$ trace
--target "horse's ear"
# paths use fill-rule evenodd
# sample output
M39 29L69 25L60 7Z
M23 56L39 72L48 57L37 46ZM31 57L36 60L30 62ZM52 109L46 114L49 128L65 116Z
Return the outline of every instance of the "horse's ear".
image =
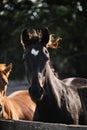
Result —
M25 48L29 42L29 35L27 29L24 29L21 35L21 43L23 46Z
M12 69L12 63L10 63L6 68L4 71L4 73L5 73L8 78Z
M41 42L45 47L46 45L49 41L49 32L48 28L44 28L43 30L42 28L42 37Z

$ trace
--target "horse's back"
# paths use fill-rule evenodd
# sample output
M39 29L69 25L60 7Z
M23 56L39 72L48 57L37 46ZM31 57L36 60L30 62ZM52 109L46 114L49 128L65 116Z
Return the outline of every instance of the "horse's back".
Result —
M66 85L72 88L77 89L87 87L87 79L83 78L73 77L71 78L67 78L62 80Z
M25 118L29 120L32 120L33 118L34 113L36 105L35 104L31 99L27 90L19 90L21 91L17 91L8 96L8 97L10 101L10 103L12 103L14 111L16 111L16 113L18 113L20 119L24 119L22 118L26 119Z

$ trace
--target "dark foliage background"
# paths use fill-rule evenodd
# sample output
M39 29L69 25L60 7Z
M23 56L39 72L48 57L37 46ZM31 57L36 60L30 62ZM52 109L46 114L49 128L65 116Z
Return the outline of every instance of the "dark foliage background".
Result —
M60 48L56 50L50 50L50 53L54 68L55 68L61 78L71 77L72 76L83 77L87 78L87 26L87 1L85 0L52 0L22 0L1 0L0 3L0 63L10 64L8 63L12 62L13 66L13 70L11 74L11 78L14 79L23 79L25 75L24 64L23 66L22 55L23 51L22 46L20 43L20 36L23 29L26 28L30 29L30 28L47 26L49 28L50 32L55 34L55 36L62 37L62 41L60 43L61 48Z

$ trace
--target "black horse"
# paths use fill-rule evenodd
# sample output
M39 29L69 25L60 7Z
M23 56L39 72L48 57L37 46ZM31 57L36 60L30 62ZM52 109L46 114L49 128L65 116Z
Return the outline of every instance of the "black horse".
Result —
M50 58L48 50L48 47L52 45L53 47L57 43L59 39L53 39L49 33L48 29L47 28L43 28L45 29L37 30L37 29L30 33L26 30L23 31L21 37L22 44L24 49L23 60L24 60L25 68L29 84L29 92L32 99L36 104L36 109L34 119L34 121L39 121L46 122L72 124L87 124L87 117L86 112L87 114L87 108L86 104L87 104L86 98L87 88L85 87L80 87L76 89L74 89L66 84L66 83L58 79L50 65ZM87 81L85 78L86 84L87 86ZM81 93L81 97L80 95ZM85 98L84 96L85 94Z

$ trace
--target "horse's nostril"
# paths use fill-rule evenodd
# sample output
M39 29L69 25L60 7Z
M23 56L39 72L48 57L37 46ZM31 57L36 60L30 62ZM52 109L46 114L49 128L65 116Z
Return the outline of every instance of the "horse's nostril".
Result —
M0 105L0 112L2 109L2 105Z

